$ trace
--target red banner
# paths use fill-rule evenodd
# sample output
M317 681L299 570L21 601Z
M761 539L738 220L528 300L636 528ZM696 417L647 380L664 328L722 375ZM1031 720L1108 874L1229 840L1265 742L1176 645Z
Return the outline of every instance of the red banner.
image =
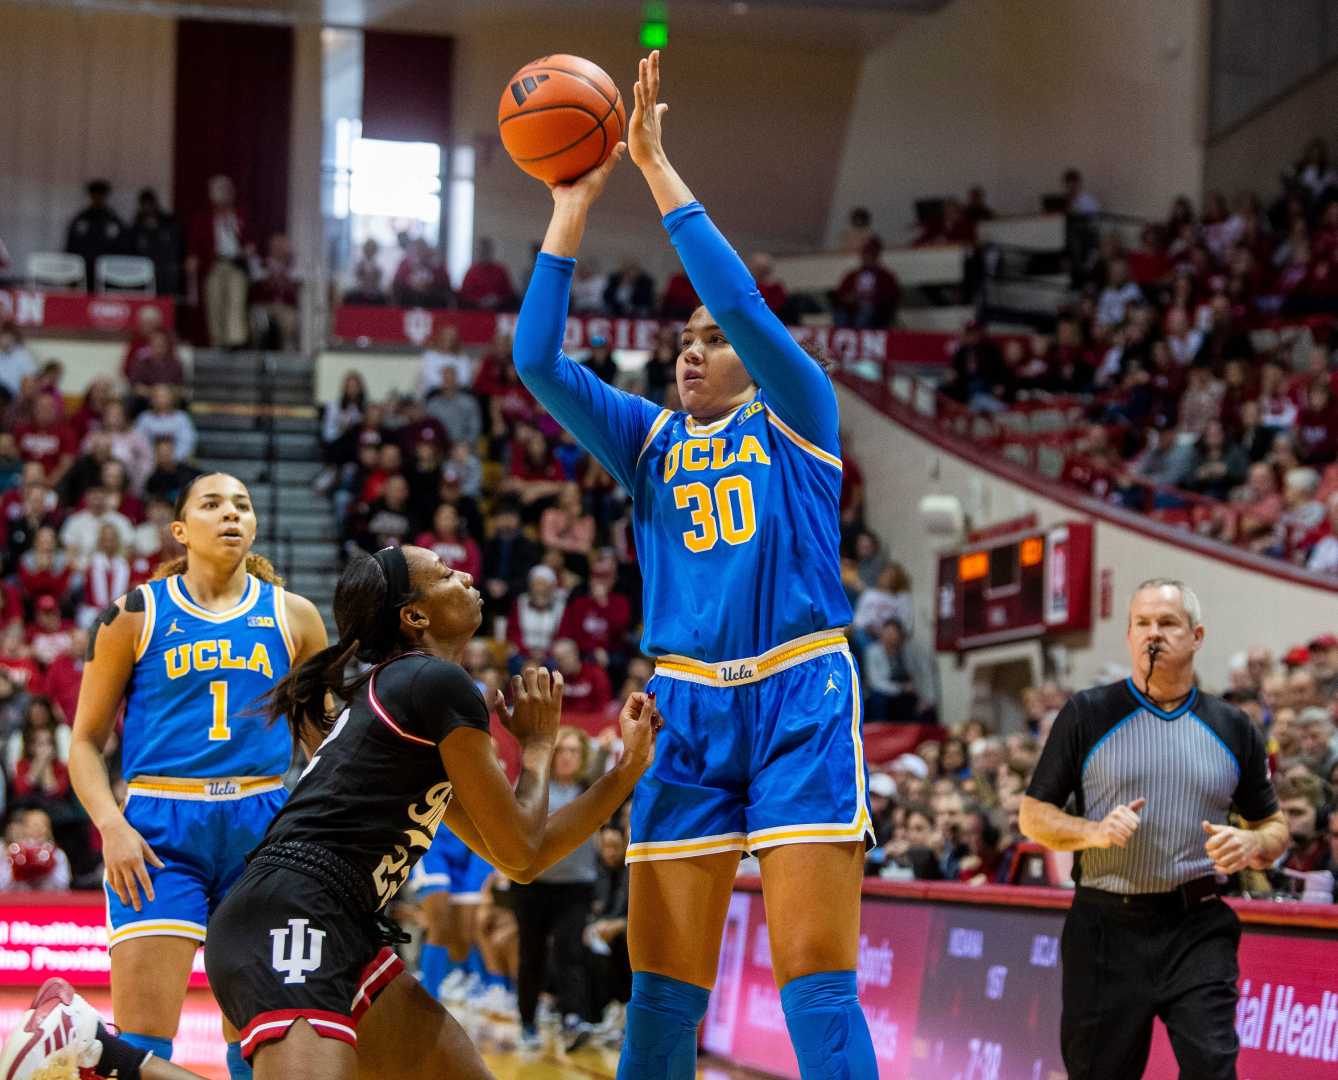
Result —
M867 896L863 904L858 975L860 995L884 1080L1063 1080L1065 1072L1059 1048L1061 988L1060 939L1065 911L1030 907L993 908L957 903L934 904ZM1247 922L1239 954L1241 977L1235 1023L1241 1042L1239 1075L1256 1080L1316 1080L1333 1077L1338 1059L1338 940L1303 930L1283 931ZM771 971L765 912L760 894L739 890L732 899L722 944L719 972L703 1032L705 1048L732 1061L784 1079L799 1077ZM1178 1072L1164 1028L1158 1022L1146 1078L1170 1077Z
M425 345L443 325L455 325L465 346L489 343L497 332L513 334L517 314L344 305L335 310L333 344L352 344L364 348L375 345ZM857 361L943 367L949 363L958 335L934 332L859 330L824 327L790 327L790 333L802 344L813 343L846 363ZM610 318L601 316L576 316L568 318L564 345L569 351L588 348L591 337L604 336L615 349L651 351L661 326L679 327L681 323L655 319Z
M105 902L100 894L60 894L48 902L39 894L0 894L0 986L35 986L52 976L61 976L77 987L108 987L110 983ZM202 951L197 951L190 986L207 987Z
M0 288L0 322L13 321L21 328L48 331L77 331L121 334L135 328L139 311L145 307L156 307L162 316L164 329L173 329L175 321L175 309L173 301L167 298L124 295L92 295L80 293L47 292L27 289Z

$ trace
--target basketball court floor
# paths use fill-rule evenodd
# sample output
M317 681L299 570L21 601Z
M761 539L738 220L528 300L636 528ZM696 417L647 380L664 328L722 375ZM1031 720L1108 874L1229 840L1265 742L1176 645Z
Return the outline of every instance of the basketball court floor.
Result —
M550 1032L541 1052L521 1052L516 1048L518 1029L516 1021L476 1013L468 1008L452 1010L474 1040L498 1080L613 1080L617 1070L618 1050L590 1044L569 1056ZM227 1080L220 1016L211 996L205 991L192 991L188 997L174 1053L175 1062L213 1080ZM0 1036L6 1035L17 1025L34 991L15 987L0 992ZM699 1080L740 1080L761 1075L719 1063L704 1061L698 1071ZM110 1015L110 994L96 990L85 993L91 1003L105 1014Z

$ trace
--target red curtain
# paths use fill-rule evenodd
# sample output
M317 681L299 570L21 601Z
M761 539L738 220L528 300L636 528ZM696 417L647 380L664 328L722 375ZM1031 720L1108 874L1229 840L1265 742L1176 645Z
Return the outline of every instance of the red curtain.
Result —
M294 57L292 28L285 26L258 26L239 23L179 20L177 30L177 56L174 167L174 194L177 217L188 230L195 216L208 208L207 180L215 174L231 175L237 190L237 208L246 220L250 235L262 249L269 234L286 230L287 221Z
M364 35L362 137L372 139L437 143L445 148L449 145L453 42L450 37L365 30Z

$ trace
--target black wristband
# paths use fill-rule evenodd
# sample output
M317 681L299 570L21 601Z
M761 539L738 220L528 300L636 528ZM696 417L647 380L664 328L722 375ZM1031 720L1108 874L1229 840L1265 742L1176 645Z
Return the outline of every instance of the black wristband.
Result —
M141 1066L151 1056L151 1052L137 1048L118 1036L113 1034L100 1022L97 1031L97 1038L102 1046L102 1053L98 1063L92 1070L95 1076L120 1080L141 1080Z

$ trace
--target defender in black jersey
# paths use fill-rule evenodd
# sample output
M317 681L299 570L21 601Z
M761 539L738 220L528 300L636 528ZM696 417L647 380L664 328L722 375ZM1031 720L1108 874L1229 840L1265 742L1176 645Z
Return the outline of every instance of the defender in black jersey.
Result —
M561 712L562 675L532 668L512 681L513 708L498 694L487 704L457 661L480 621L481 599L469 575L449 569L432 551L408 546L353 559L341 577L333 602L340 639L283 680L268 700L271 716L286 716L295 735L313 750L310 763L240 879L211 920L206 962L212 987L226 1016L243 1034L242 1048L260 1080L441 1077L487 1080L491 1075L460 1026L404 969L389 944L398 931L377 915L400 887L443 823L502 871L524 882L567 855L616 812L652 759L658 719L652 697L633 693L621 713L624 759L580 797L547 817L548 771ZM100 1076L171 1080L195 1075L134 1049L99 1025L92 1010L64 983L43 989L27 1022L4 1049L16 1077L28 1077L63 1053ZM488 731L489 705L521 744L522 775L514 791L497 763ZM346 685L342 671L355 655L372 669ZM329 691L348 704L335 718L326 709ZM32 1039L30 1031L59 1031L59 1039Z

